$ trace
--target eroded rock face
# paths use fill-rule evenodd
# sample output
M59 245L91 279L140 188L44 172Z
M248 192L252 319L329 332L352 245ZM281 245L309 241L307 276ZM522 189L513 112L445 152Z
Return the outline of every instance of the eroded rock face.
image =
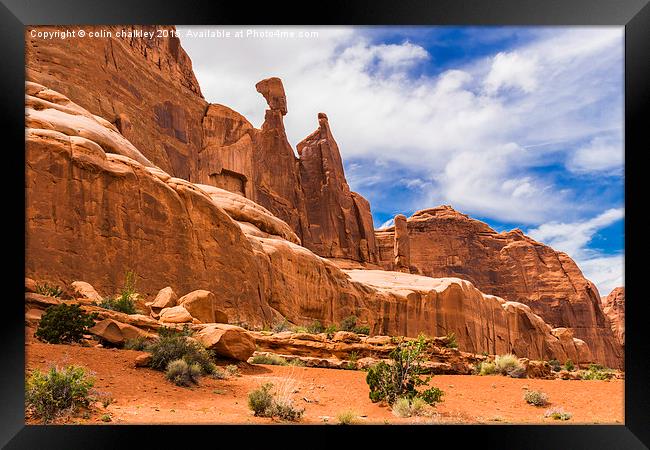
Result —
M403 215L399 214L394 217L394 242L393 246L394 260L394 264L395 270L409 273L410 261L410 249L409 236L407 226L407 218Z
M193 317L204 323L227 323L228 321L227 315L219 306L216 296L211 292L204 290L197 290L185 295L178 300L178 304L186 309L191 315Z
M622 346L625 344L625 287L617 287L602 301L603 307L603 311L610 321L612 331Z
M116 125L119 132L135 146L150 161L171 175L189 180L195 167L201 145L201 122L207 106L192 70L192 63L176 37L154 36L153 40L136 37L116 37L119 30L141 29L154 32L158 29L168 32L174 30L174 26L84 26L85 31L112 31L113 37L77 39L72 46L69 40L58 39L44 40L25 33L26 79L47 86L73 100L76 104ZM43 31L54 31L59 27L38 27Z
M553 327L565 327L571 329L575 337L587 343L596 361L611 367L621 367L623 360L622 348L616 340L602 311L597 288L589 281L585 279L575 262L565 253L559 252L526 236L519 230L497 233L486 224L458 212L446 205L414 213L407 221L410 249L410 266L420 274L432 277L459 277L471 282L482 291L513 302L519 302L527 305ZM385 268L391 268L395 231L394 226L376 233L382 262Z
M338 146L331 132L327 116L323 113L318 113L318 129L297 145L297 150L300 157L299 164L311 237L311 242L306 246L323 257L348 258L360 261L376 262L377 258L369 203L360 194L352 193L345 178L343 166Z
M84 279L102 292L112 292L122 284L124 271L133 267L138 275L138 290L144 296L153 298L161 287L170 286L176 293L202 289L219 293L218 305L236 320L247 320L257 324L275 315L263 302L259 292L259 280L252 248L240 229L225 212L215 205L207 194L189 182L169 176L159 169L147 167L121 154L107 154L99 143L80 136L72 126L67 134L50 128L43 119L43 111L54 108L46 99L41 99L37 89L27 95L26 121L29 127L26 131L26 275L38 279L52 279L62 286L73 280ZM119 148L123 141L117 139L110 142L111 148ZM39 109L38 121L31 120L37 104ZM78 115L65 112L73 123Z

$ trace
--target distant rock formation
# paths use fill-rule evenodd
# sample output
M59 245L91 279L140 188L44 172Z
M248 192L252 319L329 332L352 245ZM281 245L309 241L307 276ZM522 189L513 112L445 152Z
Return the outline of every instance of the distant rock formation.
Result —
M343 165L338 146L331 132L327 116L323 113L318 113L318 129L304 139L297 146L302 187L304 192L311 237L311 245L305 245L321 256L337 258L348 258L360 261L377 262L374 233L369 203L359 194L351 192L345 177Z
M559 252L524 235L520 230L498 233L486 224L456 211L448 205L415 212L407 221L410 250L410 265L413 271L429 277L457 277L470 281L483 292L528 305L537 314L554 327L564 327L570 329L576 337L588 343L595 359L613 367L621 367L623 360L623 350L611 331L608 320L602 310L597 289L594 284L587 280L573 260L566 253ZM395 225L376 232L382 266L389 270L396 270L393 253L395 235Z
M603 311L610 321L611 325L612 331L622 346L625 344L625 287L618 287L613 290L610 293L606 298L602 299Z

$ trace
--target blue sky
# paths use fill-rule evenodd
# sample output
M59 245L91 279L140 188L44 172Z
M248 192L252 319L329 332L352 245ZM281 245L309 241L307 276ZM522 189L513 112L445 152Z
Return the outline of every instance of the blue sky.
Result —
M398 213L409 215L419 209L447 204L502 231L517 227L538 240L572 255L587 277L597 284L602 296L623 282L624 241L623 66L623 27L446 27L272 27L267 30L315 32L311 37L202 39L185 36L184 32L206 27L178 27L183 45L190 57L207 101L225 104L245 115L256 127L262 124L266 103L253 87L258 80L272 76L282 77L287 94L289 114L284 119L290 142L295 145L317 127L317 112L326 112L342 154L349 186L370 200L376 228ZM251 27L228 27L233 31Z

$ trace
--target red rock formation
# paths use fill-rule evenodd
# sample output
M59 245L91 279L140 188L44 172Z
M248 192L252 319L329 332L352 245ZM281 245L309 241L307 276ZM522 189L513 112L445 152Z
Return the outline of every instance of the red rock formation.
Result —
M608 320L603 313L596 287L584 277L574 261L566 253L558 252L526 236L519 230L497 233L486 224L458 212L447 205L417 212L408 219L408 232L410 243L411 266L421 274L432 277L458 277L470 281L482 291L512 301L526 304L552 326L569 328L577 338L584 340L589 346L596 361L611 367L621 367L623 362L623 351L611 331ZM389 269L392 261L385 256L392 253L394 226L376 233L383 265Z
M376 262L377 258L369 203L361 195L351 192L345 178L343 166L338 146L332 135L327 116L323 113L318 113L319 128L298 144L297 149L300 156L300 171L311 235L311 245L306 246L321 256L339 258L348 258L360 261Z
M604 299L602 299L603 311L610 321L612 331L622 346L625 344L625 287L617 287Z
M80 136L89 135L75 126L68 127L66 134L47 124L44 112L51 110L69 119L70 123L83 127L86 122L80 122L72 107L61 112L52 91L29 84L26 114L26 192L26 273L37 279L50 279L64 286L74 280L87 280L102 293L116 292L122 284L125 271L132 268L138 275L137 286L140 293L153 299L160 288L170 286L176 292L189 292L200 288L216 293L218 304L235 320L271 320L275 315L268 306L262 304L256 267L256 260L248 241L228 215L213 203L209 196L189 182L171 177L159 169L146 167L130 158L104 152L105 145ZM106 139L116 137L110 146L112 150L124 145L120 133L108 134ZM69 101L64 97L58 102L65 105Z
M409 236L407 226L407 220L405 216L401 214L399 214L394 217L394 240L393 249L395 270L403 272L409 273L410 263L410 249Z
M178 37L117 37L118 31L144 30L151 32L158 29L168 33L174 30L174 26L84 26L85 31L105 30L112 33L112 37L98 38L45 40L32 35L26 30L26 80L38 83L61 93L92 113L115 123L120 132L149 160L171 175L189 180L196 164L201 143L201 122L207 106L193 72L190 59L182 48ZM38 27L39 31L55 31L59 27Z

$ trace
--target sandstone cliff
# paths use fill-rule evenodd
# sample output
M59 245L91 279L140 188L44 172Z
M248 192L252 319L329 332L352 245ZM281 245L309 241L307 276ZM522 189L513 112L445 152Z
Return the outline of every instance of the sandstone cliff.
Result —
M410 253L410 266L414 272L431 277L457 277L470 281L483 292L498 296L509 301L526 304L537 314L554 327L567 327L576 337L588 343L596 360L613 367L621 367L623 360L623 350L612 333L608 320L602 310L597 289L591 282L585 279L575 262L565 253L559 252L526 236L519 230L497 233L486 224L458 212L446 205L417 212L407 220ZM387 269L394 269L395 232L393 226L376 233L382 264Z
M175 27L121 26L86 26L87 31L105 30L114 33L111 38L59 39L46 40L31 37L27 30L25 35L26 79L40 84L61 93L91 113L100 116L116 125L120 132L152 162L170 175L188 180L195 168L201 143L202 120L207 106L192 70L192 63L176 37L145 39L140 38L116 37L119 30L145 29L152 32L156 29L171 31ZM54 31L59 27L38 27L43 31Z
M136 161L138 150L116 133L112 124L94 117L93 134L86 131L87 123L93 116L63 96L38 85L28 83L26 103L26 198L26 275L66 285L81 278L105 293L115 292L121 284L124 271L130 268L138 272L138 290L143 296L153 298L160 288L170 286L176 293L204 289L215 293L218 308L224 310L233 322L245 321L251 324L271 324L283 315L294 323L307 324L316 319L327 325L354 314L375 333L414 336L421 332L435 335L454 332L462 349L475 352L503 353L511 351L532 359L571 359L581 364L593 360L587 345L562 330L554 330L524 305L485 295L468 282L460 279L435 279L396 272L355 270L343 271L333 263L296 244L290 228L263 208L244 198L210 186L203 188ZM48 123L49 110L57 110L57 123ZM62 127L66 120L75 126ZM109 131L99 134L99 126ZM101 135L100 143L91 139ZM80 123L79 115L89 120Z
M603 311L610 321L612 331L622 346L625 344L625 287L616 287L606 298L602 299Z

